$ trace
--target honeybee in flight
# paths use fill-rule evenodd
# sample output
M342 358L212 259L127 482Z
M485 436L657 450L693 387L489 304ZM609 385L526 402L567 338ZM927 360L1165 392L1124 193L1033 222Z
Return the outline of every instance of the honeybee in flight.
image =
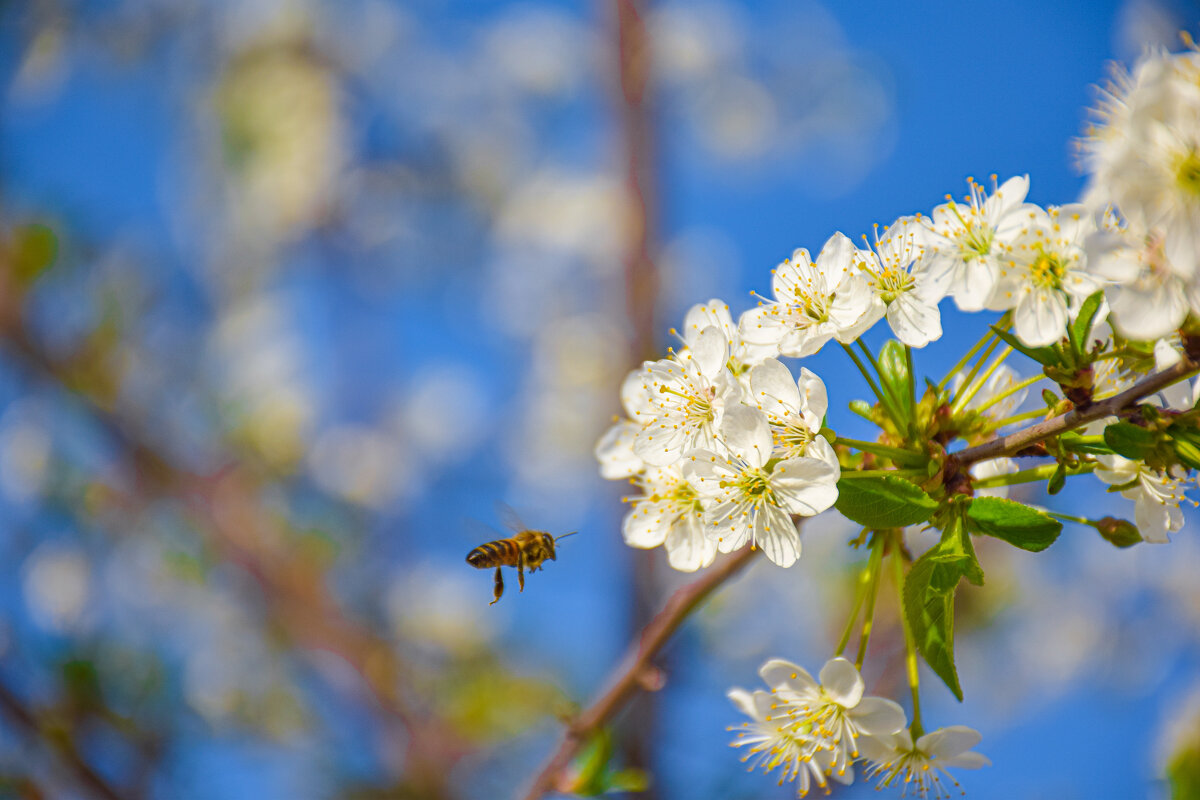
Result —
M515 532L515 536L485 543L473 549L466 557L466 562L479 569L495 567L494 598L489 605L495 604L502 596L504 589L502 566L516 567L521 592L524 588L524 575L527 568L531 573L542 568L545 560L556 560L555 544L557 540L573 535L575 531L556 537L547 532L527 529L511 508L504 506L498 508L504 518L506 526Z

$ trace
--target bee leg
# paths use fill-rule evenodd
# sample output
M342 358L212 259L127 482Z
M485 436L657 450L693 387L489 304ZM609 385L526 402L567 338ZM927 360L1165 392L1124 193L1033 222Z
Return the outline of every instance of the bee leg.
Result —
M504 582L500 566L496 568L494 583L494 598L489 605L494 605L502 596L504 589Z
M525 583L524 578L525 558L524 553L521 553L518 558L518 572L520 591L523 592Z

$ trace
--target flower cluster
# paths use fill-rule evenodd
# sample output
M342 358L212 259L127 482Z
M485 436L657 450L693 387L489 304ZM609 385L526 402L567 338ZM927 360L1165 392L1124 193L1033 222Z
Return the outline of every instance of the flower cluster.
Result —
M1099 213L1112 209L1088 245L1095 274L1111 282L1109 294L1115 328L1132 339L1151 340L1166 336L1182 325L1189 314L1200 314L1200 52L1192 49L1182 53L1151 52L1130 73L1119 72L1107 89L1097 114L1098 119L1082 143L1083 162L1091 178L1083 200Z
M914 744L903 709L891 700L864 695L864 683L856 667L839 656L826 662L817 681L800 666L776 658L765 663L759 673L771 691L734 689L727 695L750 720L739 727L733 746L747 751L742 760L769 773L779 767L781 782L796 782L798 795L804 796L815 786L826 790L831 780L850 785L855 778L854 764L861 761L869 778L878 776L880 788L901 781L922 797L945 797L941 776L953 781L947 768L977 769L990 763L984 756L970 751L980 740L979 734L966 726L953 726L920 737Z
M692 308L685 317L682 348L665 359L647 363L627 377L621 395L628 416L614 424L596 446L604 477L632 479L642 493L633 499L623 527L626 543L643 549L663 545L674 568L688 572L709 565L718 551L729 552L751 542L777 564L790 567L800 555L800 538L792 517L817 515L835 503L840 472L836 455L821 431L827 404L825 386L815 374L803 369L798 380L764 347L742 340L725 304L716 300Z
M639 489L624 520L624 540L636 548L664 547L673 568L692 572L749 543L781 567L794 565L802 552L796 521L834 507L863 528L851 545L872 551L859 586L865 605L857 667L836 656L816 680L795 664L771 660L760 671L770 690L729 694L749 719L735 743L753 764L797 783L800 793L853 779L856 762L883 787L901 783L921 796L947 796L948 767L977 768L988 761L972 751L980 735L960 725L923 735L918 706L917 654L962 698L953 659L952 605L960 580L981 586L984 577L971 537L991 536L1035 553L1053 544L1066 522L1090 526L1116 547L1167 540L1184 525L1181 505L1200 471L1200 388L1187 381L1200 370L1200 51L1153 53L1111 88L1083 149L1091 183L1079 203L1043 207L1027 201L1029 178L991 179L990 191L969 178L967 196L897 220L858 244L835 232L815 256L798 248L772 271L771 294L735 320L720 299L695 306L685 316L680 349L629 374L620 390L625 412L595 447L604 478L630 480ZM895 568L915 720L889 699L863 697L862 667L884 558ZM877 402L853 401L851 410L880 428L874 441L837 438L824 423L829 401L822 379L804 366L793 372L781 359L808 359L833 341L846 350ZM1008 486L1042 481L1051 496L1078 475L1090 475L1132 502L1135 522L1067 516L1007 499ZM993 312L987 332L939 382L914 374L913 351L943 337L940 303L948 297L964 312ZM938 543L914 560L905 529L922 523L941 532ZM861 336L884 319L895 338L874 355ZM1016 352L1037 363L1038 373L1024 379L1003 361ZM1043 408L1021 409L1038 383ZM1036 422L1016 437L997 438L1020 422ZM843 651L858 617L856 605L837 653ZM1044 460L1028 468L1019 459Z

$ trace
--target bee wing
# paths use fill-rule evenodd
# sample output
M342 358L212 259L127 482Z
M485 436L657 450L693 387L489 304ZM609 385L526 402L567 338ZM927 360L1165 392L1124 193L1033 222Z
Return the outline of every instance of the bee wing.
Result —
M495 507L497 515L501 520L506 528L514 532L518 533L528 530L527 526L523 523L516 511L509 505L501 501L497 501Z
M476 541L480 543L489 542L506 538L507 534L502 533L493 526L474 518L469 517L465 517L461 519L462 527L472 541Z

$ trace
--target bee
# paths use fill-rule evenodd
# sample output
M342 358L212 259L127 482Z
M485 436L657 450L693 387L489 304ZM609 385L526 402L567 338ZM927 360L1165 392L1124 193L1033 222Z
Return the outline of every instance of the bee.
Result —
M541 569L545 560L556 560L556 541L578 532L574 531L557 537L547 532L527 529L512 510L505 507L501 509L507 526L515 532L515 536L485 543L473 549L466 557L466 562L480 570L495 567L494 598L489 605L495 604L502 596L504 589L502 566L515 567L518 571L520 591L524 590L525 570L532 572Z

